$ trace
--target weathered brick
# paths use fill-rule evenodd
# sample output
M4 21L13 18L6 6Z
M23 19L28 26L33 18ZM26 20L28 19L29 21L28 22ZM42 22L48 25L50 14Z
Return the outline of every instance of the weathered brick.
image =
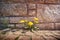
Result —
M60 18L59 16L60 16L59 12L60 14L59 9L60 11L60 5L50 5L38 4L37 15L37 16L41 21L46 22L59 22Z
M37 0L34 2L39 3L44 3L45 0Z
M10 23L19 23L20 20L24 20L33 21L34 19L34 17L10 17L9 21L10 19Z
M59 4L60 2L60 0L56 0L58 1Z
M55 29L59 30L58 29L60 30L60 23L56 23L55 25Z
M4 14L2 15L9 16L22 16L27 14L27 8L26 4L17 3L13 4L7 4L3 3L2 6L1 14L2 13ZM3 11L4 11L4 12L3 13Z
M27 0L27 2L32 3L44 3L44 0Z
M7 16L12 15L11 11L12 13L11 6L10 4L6 4L2 3L1 6L2 10L1 8L1 14L3 14L3 16Z
M8 24L8 27L13 28L14 28L14 24Z
M54 24L52 23L44 23L40 24L37 24L37 28L38 27L43 30L45 29L50 30L56 29L54 27Z
M3 0L0 2L11 3L27 3L25 2L30 3L44 3L44 0Z
M25 17L10 17L9 21L10 19L10 23L19 23L20 20L24 20L28 18Z
M3 0L0 2L9 3L25 3L25 0Z
M60 0L1 0L0 2L11 3L60 3L58 1Z
M34 17L27 17L28 22L29 21L33 21L34 19Z
M48 19L49 19L53 22L60 22L59 19L60 21L60 13L59 15L60 11L59 13L60 7L60 5L48 5L50 6L46 5L44 13L45 13L44 16Z
M36 4L30 3L28 5L28 9L36 9Z
M9 18L7 17L0 17L0 23L9 23Z
M40 22L44 22L49 21L51 20L47 18L49 17L44 16L47 15L44 11L45 11L45 5L43 4L37 4L37 17L38 17Z
M10 19L10 23L19 23L20 20L24 20L33 21L34 19L33 18L35 17L10 17L9 21Z
M44 21L43 20L42 13L43 15L43 9L44 9L42 4L37 4L37 17L38 17L40 22Z
M57 3L57 0L45 0L45 3Z
M15 7L13 15L19 15L23 16L27 14L27 8L26 4L16 4Z
M29 10L29 13L27 13L31 16L36 16L36 10Z
M18 28L20 28L24 27L24 24L16 24L17 29Z

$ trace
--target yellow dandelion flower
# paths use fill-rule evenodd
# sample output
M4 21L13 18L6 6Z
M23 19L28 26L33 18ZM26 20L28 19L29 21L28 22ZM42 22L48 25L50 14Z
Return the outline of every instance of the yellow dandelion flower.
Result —
M39 19L35 17L34 20L38 21Z
M23 23L25 22L25 20L21 20L18 22Z
M31 26L33 25L33 22L28 22L28 25Z

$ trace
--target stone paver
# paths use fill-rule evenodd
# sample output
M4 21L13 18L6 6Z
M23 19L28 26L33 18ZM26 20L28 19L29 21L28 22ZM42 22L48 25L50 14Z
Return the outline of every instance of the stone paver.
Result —
M16 40L17 37L17 40L60 40L60 31L56 30L58 31L52 31L46 30L34 31L33 32L27 31L26 33L22 33L22 30L19 30L14 32L10 31L6 32L6 34L1 34L0 35L0 39L3 40ZM0 32L1 33L1 30Z

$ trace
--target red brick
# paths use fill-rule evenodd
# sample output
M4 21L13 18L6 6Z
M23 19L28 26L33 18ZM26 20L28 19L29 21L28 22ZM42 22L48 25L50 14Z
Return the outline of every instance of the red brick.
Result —
M56 0L58 1L59 4L60 2L60 0Z
M50 5L38 4L37 13L37 17L41 20L39 21L46 22L59 22L60 18L59 16L60 16L59 14L60 12L59 13L60 7L60 5Z
M55 29L60 30L60 23L56 23L55 25Z
M1 5L2 7L1 14L2 12L3 16L8 16L13 14L11 13L12 11L10 7L12 6L10 4L6 4L2 3Z
M43 6L44 8L43 4L37 4L37 17L38 17L40 22L43 22L44 20L43 15L41 15L45 12L43 12L44 10Z
M27 17L28 22L29 21L33 21L34 19L33 18L35 17Z
M20 20L24 20L33 21L34 19L33 18L35 17L10 17L9 21L10 19L10 23L19 23Z
M13 15L21 15L22 16L27 15L27 8L26 4L15 4L13 10Z
M57 3L57 0L45 0L45 3Z
M60 16L59 12L60 14L59 9L60 11L60 5L48 5L50 6L46 5L44 13L44 15L48 21L49 18L49 21L54 22L60 22L59 19L60 21L60 17L58 16Z
M0 2L11 3L60 3L58 1L60 0L4 0L0 1Z
M36 16L36 10L29 10L29 13L27 13L31 16Z
M10 23L19 23L20 19L21 20L27 19L24 17L10 17Z
M2 0L2 2L7 3L25 3L25 0Z
M26 4L17 3L13 4L8 4L2 3L4 4L0 6L2 6L1 14L2 12L4 16L23 16L27 14L27 8Z
M27 3L25 2L30 3L44 3L44 0L2 0L3 2L8 3Z
M54 26L54 24L52 23L44 23L40 24L37 24L37 28L38 26L39 28L44 30L45 29L50 30L55 29Z
M44 0L27 0L27 2L32 3L44 3Z
M16 24L17 29L18 28L21 28L25 26L22 24Z
M52 22L52 19L48 17L50 17L51 16L47 14L49 13L45 13L46 8L44 8L48 5L41 4L37 4L37 17L38 17L40 22Z
M36 9L36 4L30 3L28 5L28 9Z
M54 10L56 7L53 6L55 5L44 5L44 14L42 14L45 21L48 22L54 22L55 21L55 17L53 16L55 16L53 12L53 9L54 11L55 12L57 10Z

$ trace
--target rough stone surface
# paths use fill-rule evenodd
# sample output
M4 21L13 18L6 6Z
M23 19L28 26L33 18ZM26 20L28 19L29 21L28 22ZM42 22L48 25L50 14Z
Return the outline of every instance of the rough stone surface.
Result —
M17 29L18 28L21 28L25 26L22 24L16 24Z
M29 13L27 13L31 16L35 16L36 14L36 10L29 10Z
M54 21L54 22L59 22L60 19L59 15L60 16L60 13L59 10L60 10L60 5L47 5L45 6L45 10L44 13L46 13L44 14L46 17L49 17L50 20ZM46 15L45 14L46 14Z
M60 0L0 0L0 2L9 3L59 3L60 1Z
M60 23L56 23L55 26L57 27L54 29L60 29Z
M44 0L26 0L27 3L44 3Z
M9 18L7 17L0 17L0 23L9 23Z
M34 19L33 18L35 17L10 17L9 19L10 23L19 23L20 20L24 20L33 21Z
M58 3L60 3L60 0L58 0Z
M6 4L2 3L2 6L1 13L4 13L2 14L6 16L12 16L10 15L17 16L22 16L27 14L27 9L26 4L17 3L13 4ZM3 12L3 11L4 11L5 12Z
M40 40L40 36L35 37L37 36L32 36L32 40Z
M37 4L37 17L38 17L40 22L46 21L45 20L43 16L44 12L43 13L44 9L44 5L42 4Z
M10 23L19 23L20 20L25 20L27 18L23 17L10 17Z
M60 31L52 31L44 30L40 31L42 30L38 31L34 31L34 33L27 31L28 33L21 33L21 29L20 31L11 32L11 31L6 32L6 34L2 35L4 34L1 34L2 31L0 31L0 38L2 40L15 40L17 36L18 38L16 39L20 40L46 40L44 39L49 40L56 40L60 39ZM30 35L27 34L29 33ZM34 35L31 35L32 34Z
M28 6L29 9L36 9L36 4L29 3Z
M27 17L27 20L32 21L34 20L34 17Z
M22 3L25 3L25 0L4 0L0 1L0 2L9 3L20 3L18 2Z
M58 3L58 0L45 0L45 3Z
M20 36L18 40L30 40L30 37L28 36Z
M43 23L41 24L37 24L37 27L41 28L39 29L44 29L48 30L51 29L51 30L55 29L54 26L54 24L52 23Z
M60 9L60 5L50 5L38 4L37 15L38 18L44 22L59 22L60 18L60 16L59 18L60 14L59 9L60 11L59 7Z

